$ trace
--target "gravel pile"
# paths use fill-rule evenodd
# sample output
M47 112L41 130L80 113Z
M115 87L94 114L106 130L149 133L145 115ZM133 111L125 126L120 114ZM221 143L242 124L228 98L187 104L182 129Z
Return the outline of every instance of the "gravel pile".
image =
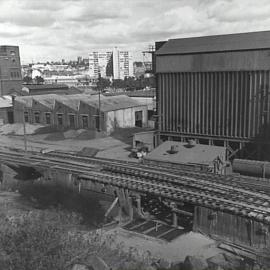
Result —
M6 135L12 134L13 135L24 135L24 125L21 123L17 123L13 124L7 124L0 127L0 133ZM43 127L43 125L35 124L35 125L27 123L25 125L25 131L27 135L34 134L39 129Z

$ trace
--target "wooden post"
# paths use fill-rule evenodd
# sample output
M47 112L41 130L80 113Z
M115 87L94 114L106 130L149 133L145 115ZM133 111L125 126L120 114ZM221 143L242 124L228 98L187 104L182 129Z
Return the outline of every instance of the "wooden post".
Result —
M173 212L173 227L178 227L178 218L176 212Z
M134 214L132 203L132 198L130 197L127 198L128 204L128 208L129 212L128 210L130 221L132 221L133 220Z
M138 194L136 199L137 205L137 210L139 215L142 216L141 201L141 196L139 195Z

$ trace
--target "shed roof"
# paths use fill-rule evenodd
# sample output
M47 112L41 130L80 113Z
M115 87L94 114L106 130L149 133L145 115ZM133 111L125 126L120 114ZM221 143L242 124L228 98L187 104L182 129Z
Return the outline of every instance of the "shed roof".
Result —
M74 110L79 110L80 103L82 98L80 94L79 96L81 97L73 97L69 98L71 97L62 96L58 96L58 98L56 98L57 101L65 105Z
M13 106L12 101L12 97L8 95L7 95L0 97L0 108L8 108Z
M101 111L106 112L110 111L114 111L122 109L125 109L133 107L144 106L135 100L125 95L112 96L108 97L101 95ZM81 101L84 102L94 107L98 108L99 104L99 100L98 95L93 95L89 97L89 96Z
M143 97L148 98L146 97L152 98L156 96L156 90L157 89L153 88L149 90L140 90L130 91L115 93L106 93L103 95L108 96L113 96L126 95L130 97Z
M215 159L219 156L223 156L226 150L224 147L217 146L213 146L198 144L192 147L188 147L188 144L186 143L171 141L166 141L155 149L144 158L150 160L166 162L178 164L197 164L208 165L212 164ZM178 153L170 154L170 153L171 146L177 146Z
M33 96L16 96L15 101L20 102L18 103L22 103L26 106L25 107L31 108L29 107L32 107L33 101Z
M34 90L32 91L39 90L47 90L52 89L57 90L64 89L68 89L68 86L64 84L26 84L28 85L23 85L23 87L25 87L29 89L30 90Z
M55 105L55 100L57 99L58 95L54 94L48 94L46 95L42 95L34 96L33 99L43 105L50 109L53 109Z
M207 36L186 38L175 39L171 39L166 42L160 49L156 51L156 55L186 54L201 53L212 52L235 51L247 50L266 49L270 49L270 31L261 31L259 32L253 32L232 34Z

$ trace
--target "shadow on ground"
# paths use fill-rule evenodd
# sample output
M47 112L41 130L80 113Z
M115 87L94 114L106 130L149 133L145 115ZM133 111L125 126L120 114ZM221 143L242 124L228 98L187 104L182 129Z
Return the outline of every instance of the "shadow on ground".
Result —
M37 183L21 183L19 187L19 191L24 197L30 201L34 202L36 207L41 209L45 209L53 207L59 207L66 210L80 214L82 217L82 224L97 227L103 222L104 218L104 211L99 202L98 198L91 197L84 194L80 194L77 192L63 187L58 185L49 185Z

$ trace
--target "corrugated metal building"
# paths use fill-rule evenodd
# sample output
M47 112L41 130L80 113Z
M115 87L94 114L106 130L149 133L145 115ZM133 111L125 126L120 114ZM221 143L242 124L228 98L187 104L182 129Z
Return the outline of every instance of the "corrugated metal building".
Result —
M262 145L269 145L270 103L269 91L270 79L270 31L260 32L224 35L177 39L168 40L156 53L157 101L159 120L159 134L161 138L168 139L182 140L186 138L196 138L198 141L227 146L232 155L244 148L244 144L256 140L258 150L266 147Z
M204 145L201 144L193 145L189 143L166 141L160 145L147 155L144 159L144 163L147 164L161 165L170 168L175 168L192 169L193 171L197 171L210 172L220 174L224 174L224 166L226 155L226 151L225 147Z
M99 99L98 95L65 95L47 94L49 95L24 96L16 97L14 104L14 114L15 122L22 122L24 121L33 124L37 123L54 127L58 129L81 129L99 129L99 122L98 118L99 114ZM109 134L117 127L123 128L130 127L147 127L147 105L143 105L129 97L125 96L106 97L100 96L101 125L100 129Z
M81 94L83 91L75 87L70 87L69 89L68 85L62 84L24 84L22 88L22 94L31 96L34 95L40 95L53 94L66 95Z

